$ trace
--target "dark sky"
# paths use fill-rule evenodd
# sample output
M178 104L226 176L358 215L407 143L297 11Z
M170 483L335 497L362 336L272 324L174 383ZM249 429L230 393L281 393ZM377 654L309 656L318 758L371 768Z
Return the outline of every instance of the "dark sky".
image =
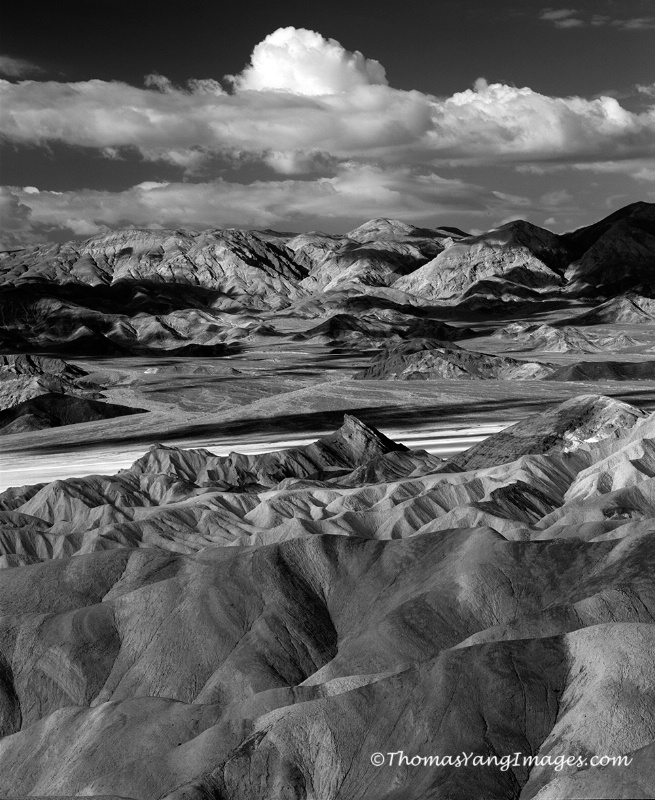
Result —
M601 0L552 5L531 0L453 0L387 3L367 0L326 4L280 0L276 3L137 0L42 0L6 4L1 17L0 52L6 57L4 73L10 84L27 79L39 84L11 93L3 103L2 184L62 193L81 221L78 230L105 229L130 220L132 204L122 195L145 181L170 184L209 184L219 180L234 185L269 183L247 201L240 195L236 207L252 209L240 219L237 211L210 219L198 215L191 199L176 221L169 209L162 218L162 225L257 224L256 204L267 208L261 220L305 229L327 214L326 228L361 222L354 202L343 212L320 199L311 214L282 182L293 180L304 199L310 182L322 193L331 179L339 196L362 190L361 170L373 167L380 172L371 185L381 192L380 215L397 214L422 224L429 220L429 192L433 192L439 219L452 208L452 224L484 227L521 212L535 222L565 229L589 221L619 205L638 199L655 199L654 120L655 3L650 0ZM275 31L290 26L315 32L383 65L389 88L442 101L470 89L478 78L507 87L506 94L480 89L470 105L447 102L415 114L432 114L437 121L409 134L392 132L406 125L402 113L382 105L370 111L379 121L389 117L382 149L379 131L368 136L369 116L361 124L357 146L340 132L345 112L324 113L318 126L332 132L325 138L315 130L299 138L289 131L271 136L270 151L296 154L293 168L266 155L266 138L241 146L257 122L258 102L270 125L269 91L244 100L228 140L214 129L219 109L198 121L182 96L188 80L238 74L247 66L254 47ZM77 228L49 212L33 190L26 195L14 192L4 213L14 237L63 235ZM147 115L153 127L161 126L163 142L137 124L132 132L110 133L116 117L129 121L133 108L148 107L150 97L158 110ZM164 122L158 104L163 93L152 87L135 101L121 84L144 89L144 76L156 72L174 85ZM187 113L205 132L195 141L190 132L174 132L171 117ZM105 130L86 133L89 115L99 115L104 96L108 121ZM92 100L70 100L76 84L96 80ZM82 191L93 192L94 213L82 214ZM600 95L617 99L618 109L590 105ZM589 105L560 105L557 99L574 97ZM458 125L469 143L457 148ZM429 175L463 185L445 187ZM376 204L367 200L361 207L367 214ZM509 94L527 87L531 96ZM285 103L273 123L284 120ZM360 108L369 101L353 94ZM403 192L415 198L403 206ZM189 152L198 155L191 168ZM133 222L144 225L143 213Z
M278 0L274 3L234 2L135 0L45 0L6 4L2 16L2 51L46 67L48 77L76 81L97 78L139 83L147 73L159 72L178 83L194 77L219 77L242 69L255 44L277 28L291 26L311 29L338 40L347 50L358 50L384 64L391 86L445 95L464 89L482 74L491 81L530 86L536 91L556 95L576 94L587 95L644 81L653 70L653 35L623 31L619 37L612 26L563 30L539 20L539 12L549 4L532 0L439 0L431 2L382 2L376 0L324 3ZM575 9L617 8L625 18L655 15L653 0L624 0L614 3L574 2Z

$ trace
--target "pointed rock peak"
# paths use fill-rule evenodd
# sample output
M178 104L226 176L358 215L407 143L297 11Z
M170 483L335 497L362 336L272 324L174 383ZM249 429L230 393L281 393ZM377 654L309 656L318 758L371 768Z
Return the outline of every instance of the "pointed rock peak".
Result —
M404 451L408 449L405 445L395 442L387 437L375 428L366 424L353 415L345 414L343 425L332 435L322 438L320 442L348 456L349 460L354 464L362 463L376 456L396 451Z
M367 425L356 416L348 414L344 414L344 420L343 424L339 430L345 434L351 433L357 435L366 435L370 437L376 437L381 441L385 441L395 447L395 444L375 428Z

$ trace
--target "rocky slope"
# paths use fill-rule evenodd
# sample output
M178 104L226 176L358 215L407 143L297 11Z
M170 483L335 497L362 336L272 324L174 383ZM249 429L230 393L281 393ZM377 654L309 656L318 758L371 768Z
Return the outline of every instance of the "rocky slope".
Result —
M650 381L655 380L655 361L629 362L605 361L581 361L575 364L559 368L544 379L555 381L634 381L645 380Z
M26 432L103 419L108 419L143 412L144 409L97 401L105 396L100 390L105 387L83 369L61 359L25 354L0 356L0 435Z
M344 306L348 296L368 297L408 315L438 303L443 313L464 319L503 315L548 301L565 305L579 296L603 300L616 290L637 292L642 301L629 294L624 308L606 312L626 321L629 313L651 320L646 301L652 292L652 267L655 256L655 213L653 204L641 203L623 208L603 221L570 234L558 235L520 219L474 237L453 227L420 228L395 220L375 219L343 235L236 230L192 231L121 230L82 241L33 247L0 254L0 344L5 351L62 352L77 354L226 354L225 345L236 340L234 330L241 327L244 317L256 316L255 323L266 327L278 314L314 318L351 310Z
M453 463L462 468L476 468L493 465L502 460L511 460L527 454L575 451L583 445L606 439L622 438L644 417L643 413L625 403L608 398L591 395L582 395L558 406L544 414L536 415L514 425L476 445L453 459Z
M573 258L567 270L567 278L573 291L586 292L592 295L599 293L613 293L653 283L652 269L655 262L655 205L639 201L621 209L595 224L564 235L561 240L570 248Z
M566 325L557 327L552 325L524 322L515 322L495 332L495 337L511 344L513 349L517 351L537 350L542 352L565 353L595 353L611 351L628 350L638 346L644 342L624 333L606 334L599 334ZM577 320L583 320L581 315Z
M3 284L19 285L30 282L70 283L93 287L121 283L170 283L197 286L223 294L237 296L242 303L256 306L267 295L279 295L282 299L298 295L297 283L305 274L287 251L256 232L227 229L207 232L175 231L126 230L94 237L82 243L72 242L61 245L52 245L6 254L0 265Z
M11 408L46 393L81 395L90 393L88 388L77 384L77 380L87 375L85 371L60 359L46 358L30 355L9 355L0 357L0 411Z
M567 261L567 251L561 244L558 236L524 221L515 221L481 235L464 238L452 243L440 254L427 264L406 277L398 279L393 286L398 289L432 299L453 298L478 289L485 290L479 284L484 281L501 279L505 286L540 290L556 288L562 284L562 274Z
M399 446L351 416L338 432L307 447L265 456L219 458L206 452L156 447L124 472L10 490L1 496L0 685L0 792L4 797L85 796L168 800L300 798L381 800L468 797L564 800L573 797L651 796L654 788L650 759L655 733L655 705L652 700L655 592L647 576L653 567L655 419L623 403L596 396L578 398L490 438L460 459L459 468ZM496 757L496 765L399 765L400 751L406 756ZM629 766L592 768L557 763L570 755L582 758L628 755ZM383 753L384 766L371 764L373 753ZM522 760L499 767L517 752Z
M46 429L104 419L111 419L145 412L147 410L109 403L96 401L82 397L73 397L62 394L44 393L30 399L26 400L11 408L0 412L0 435L5 435Z
M643 296L633 292L629 292L624 295L620 295L600 304L586 313L573 317L568 321L582 325L610 324L623 323L652 324L655 319L655 299Z
M436 340L418 338L409 342L388 345L372 358L368 367L357 374L356 378L363 380L429 380L441 378L519 380L541 380L551 375L557 370L553 365L493 356L463 349L453 344L447 345Z
M333 290L350 283L361 284L368 286L388 286L401 276L413 271L442 251L451 242L467 234L456 229L423 229L395 220L380 218L366 223L340 237L321 234L303 234L288 241L286 246L295 253L295 258L308 266L309 274L302 282L303 287L312 292Z

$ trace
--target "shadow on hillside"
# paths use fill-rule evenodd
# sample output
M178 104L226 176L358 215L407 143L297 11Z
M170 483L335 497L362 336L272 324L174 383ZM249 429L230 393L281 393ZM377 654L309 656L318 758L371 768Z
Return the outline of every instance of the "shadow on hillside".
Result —
M121 279L110 285L89 285L70 282L59 284L43 281L32 281L0 288L0 306L9 307L12 303L19 306L50 298L104 314L121 314L129 316L139 313L156 314L167 314L178 310L191 309L204 310L219 308L226 312L233 304L235 313L245 308L239 303L240 297L235 291L217 290L185 283L167 283L162 281Z

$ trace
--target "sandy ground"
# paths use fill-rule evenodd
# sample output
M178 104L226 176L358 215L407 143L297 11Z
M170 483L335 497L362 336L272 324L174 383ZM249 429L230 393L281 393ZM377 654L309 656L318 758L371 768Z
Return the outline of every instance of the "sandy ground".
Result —
M102 388L105 401L148 410L145 414L0 437L0 489L90 474L111 474L130 465L155 443L181 447L203 447L221 456L233 451L251 454L269 452L308 443L339 428L345 413L353 414L395 440L445 457L463 450L508 425L578 394L601 394L615 397L649 411L655 411L655 381L597 381L593 382L432 380L406 382L353 380L354 373L368 363L371 352L336 353L322 346L253 346L240 355L223 358L142 357L73 359ZM508 343L483 335L459 344L470 349L567 364L583 360L651 360L650 346L655 346L655 332L648 325L599 326L596 332L609 334L623 332L648 341L643 352L583 354L507 353ZM505 323L499 320L489 326L491 332ZM552 321L549 313L540 321Z

